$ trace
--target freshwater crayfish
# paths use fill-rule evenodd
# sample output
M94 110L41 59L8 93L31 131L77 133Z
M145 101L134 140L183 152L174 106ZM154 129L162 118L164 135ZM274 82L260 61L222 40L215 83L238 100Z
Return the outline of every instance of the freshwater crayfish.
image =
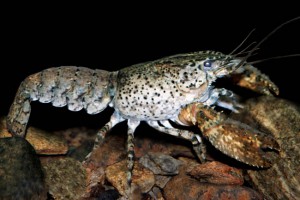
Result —
M269 34L249 51L244 50L238 53L226 55L222 53L213 51L202 51L171 56L149 62L138 64L113 72L71 66L50 68L29 76L20 85L7 117L7 127L14 136L24 137L31 110L30 101L37 101L44 103L51 103L56 107L68 106L68 110L75 111L85 109L88 114L98 114L108 106L113 107L115 110L110 120L97 134L94 148L99 147L103 141L107 132L118 123L127 120L128 128L127 150L128 154L128 170L127 179L130 186L134 155L134 132L140 122L144 121L154 128L165 133L186 139L192 142L193 148L201 162L205 162L205 147L200 136L189 131L174 128L169 120L182 125L194 125L196 118L203 135L208 137L211 143L224 153L250 165L261 167L269 167L271 164L262 150L263 148L280 149L277 143L271 136L265 137L259 132L244 124L231 121L226 125L223 125L227 118L213 110L215 105L236 112L241 108L234 93L224 88L216 88L212 85L218 78L227 77L235 77L236 84L265 95L279 94L279 89L269 78L254 67L247 60L267 38L284 25L299 19L299 17L282 24ZM204 122L199 125L199 121Z

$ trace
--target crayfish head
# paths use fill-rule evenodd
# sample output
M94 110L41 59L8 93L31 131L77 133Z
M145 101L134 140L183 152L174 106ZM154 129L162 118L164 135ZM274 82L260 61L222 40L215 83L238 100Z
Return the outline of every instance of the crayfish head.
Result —
M205 71L208 76L209 77L207 77L210 82L214 82L217 78L220 78L229 75L234 72L239 68L244 66L246 64L245 59L241 58L237 58L230 55L226 55L218 52L217 56L208 56L203 60L202 65L203 71Z
M216 61L216 65L218 65L218 68L214 71L214 75L218 78L229 75L234 72L239 68L243 66L246 63L241 59L237 58L233 58L229 57L225 60L221 61Z

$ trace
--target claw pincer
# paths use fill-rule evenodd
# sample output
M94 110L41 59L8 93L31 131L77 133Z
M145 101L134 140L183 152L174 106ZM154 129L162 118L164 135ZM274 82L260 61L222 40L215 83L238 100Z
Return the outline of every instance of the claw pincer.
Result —
M184 108L179 115L179 120L183 123L187 125L193 124L198 126L202 133L211 143L215 147L225 154L235 159L253 166L262 167L270 167L273 161L269 155L268 149L279 150L279 146L275 139L270 135L257 130L241 122L236 121L225 116L225 114L217 112L212 108L204 106L200 103L193 103Z

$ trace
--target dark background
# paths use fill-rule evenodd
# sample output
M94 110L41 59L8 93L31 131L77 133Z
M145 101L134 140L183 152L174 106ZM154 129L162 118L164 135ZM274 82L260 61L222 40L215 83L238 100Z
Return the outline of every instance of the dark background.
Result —
M185 5L176 10L169 8L155 7L146 11L144 7L128 10L119 5L111 8L100 7L78 8L64 7L63 9L43 7L32 11L20 8L7 13L1 20L1 81L0 115L6 115L19 85L23 79L29 75L50 67L66 65L85 66L93 69L98 68L112 71L141 62L157 59L169 55L204 50L214 50L229 53L238 45L253 28L257 28L247 44L261 39L278 25L292 18L300 16L300 11L294 12L269 8L245 10L244 5L237 9L221 7L217 10L213 4L208 6ZM77 113L69 111L65 108L55 108L48 104L34 103L32 105L32 114L29 124L43 128L57 129L78 126L87 126L93 128L100 128L109 118L112 108L104 112L94 116L88 115L83 111ZM280 97L299 103L300 99L299 79L300 57L296 57L264 62L255 66L270 77L280 88ZM300 53L300 20L284 27L271 37L264 43L256 56L251 59L256 60L281 55Z

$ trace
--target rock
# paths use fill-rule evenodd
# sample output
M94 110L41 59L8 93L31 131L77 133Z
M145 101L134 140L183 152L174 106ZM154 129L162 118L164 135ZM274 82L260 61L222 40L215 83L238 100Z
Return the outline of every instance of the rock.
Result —
M65 157L67 158L50 158L42 159L43 169L44 167L45 173L46 183L49 188L49 194L55 199L73 199L71 200L81 199L81 198L85 192L86 184L86 174L85 170L80 162L72 158Z
M214 184L202 183L198 181L187 176L175 176L168 183L164 189L164 195L165 199L179 199L200 200L198 199L205 200L217 199L220 200L251 200L255 199L256 200L263 199L257 192L249 188L244 187L240 186L224 185L218 185Z
M154 186L155 182L154 174L148 169L144 167L139 163L135 161L133 171L131 187L134 195L138 195L138 196L143 193L147 193ZM117 189L122 196L127 196L126 192L127 184L127 159L122 161L114 164L106 168L105 172L107 180Z
M0 117L0 138L3 138L12 137L11 133L9 133L7 128L6 127L6 119L4 117Z
M244 112L233 116L246 123L263 131L273 134L280 146L280 159L271 168L262 170L248 170L247 172L254 187L270 199L299 199L300 195L300 116L299 107L289 101L268 96L263 96L256 99L251 99L246 102Z
M42 169L41 164L33 148L25 139L17 137L13 137L11 138L1 138L0 141L0 199L16 199L21 200L34 199L46 199L46 194L47 192L44 181L44 175Z
M26 140L33 146L37 154L48 155L66 154L68 150L68 147L66 142L63 138L62 136L55 135L51 133L32 127L28 127L26 135ZM6 122L5 118L2 118L0 122L0 138L3 137L11 137L11 134L7 131L6 126Z
M197 199L205 200L209 200L213 199L224 200L232 199L237 200L263 199L262 196L255 191L249 188L237 185L232 185L222 184L224 185L201 182L187 175L186 172L190 170L190 165L194 165L193 163L187 162L180 167L179 175L173 177L166 185L163 190L164 198L167 199L180 199L199 200ZM189 161L184 159L180 160Z
M241 170L234 168L216 161L211 161L213 162L208 162L203 164L199 164L196 166L190 171L187 174L193 177L201 182L206 182L215 184L242 185L244 181L243 179L243 175Z
M161 188L154 186L151 191L150 193L149 191L149 195L153 198L151 200L153 199L158 200L164 200L163 195L161 189Z
M38 154L45 155L51 155L66 154L68 150L68 148L67 144L64 139L60 136L58 136L48 132L32 127L29 127L27 131L26 138L33 146Z
M172 176L156 175L155 176L155 185L162 189L163 188L164 188L167 183L167 181L168 183L170 179L171 181Z
M126 148L125 150L126 143L126 134L119 133L115 132L110 132L106 137L104 142L101 147L96 149L92 151L90 157L85 161L83 166L87 169L88 182L88 187L85 197L93 197L100 193L101 189L105 183L104 175L104 171L106 167L115 163L119 162L125 158L126 158ZM179 141L184 143L184 140L180 140L174 137L163 134L155 133L147 135L146 133L141 137L137 135L135 138L135 159L137 160L141 157L150 152L155 153L155 152L165 154L186 155L193 158L192 149L189 142L185 142L187 143L186 147L184 144L177 144ZM160 179L162 181L157 185L164 185L167 180L165 178L164 180ZM158 140L157 135L163 136ZM174 138L176 142L174 144ZM164 137L166 135L167 139ZM127 168L124 170L127 171ZM168 139L173 138L170 140Z
M166 175L155 175L155 187L158 189L147 193L154 196L158 193L157 199L160 195L159 190L163 190L162 194L165 192L165 188L169 181L174 175L169 175L178 173L179 164L183 160L188 160L188 164L185 169L185 173L192 170L194 167L199 165L195 157L192 153L191 145L188 141L182 140L173 140L177 138L163 134L155 133L148 134L146 132L142 137L137 134L135 138L135 146L136 160L142 161L144 159L143 163L156 173L161 174L168 174ZM108 170L111 166L113 166L126 158L126 151L125 147L126 141L126 134L120 133L112 132L107 135L104 144L99 148L92 151L90 158L83 163L87 171L88 181L88 188L85 197L88 198L97 198L103 194L107 185L104 172ZM225 174L227 179L223 182L225 184L228 178L232 178L230 184L242 184L239 176L235 177L234 175L230 176L230 170L237 175L238 173L229 167L228 168L223 168L216 164L215 168L220 170L214 174L219 183L222 183L221 177L218 179L218 175ZM127 168L124 164L123 168L120 167L110 174L114 175L119 174L124 174L119 177L120 181L119 183L117 177L113 186L123 195L126 193L124 189L126 182L125 173L127 172ZM256 196L258 194L254 191L246 187L231 185L233 187L241 187L237 191L248 193L255 193ZM137 199L141 199L141 191L136 188L137 192L133 193L138 195ZM189 157L184 159L181 157L177 159L167 155L184 156ZM211 183L211 188L218 187L218 191L223 188ZM164 159L166 159L167 163L171 163L171 167L166 167ZM208 171L209 165L206 170L206 174L213 173ZM156 163L163 163L163 168L158 164ZM232 189L228 189L226 192L234 191ZM201 181L191 178L197 182ZM133 176L135 176L135 171L133 171ZM204 185L210 183L201 183ZM158 135L162 137L158 139ZM238 179L239 181L235 180L234 178ZM113 182L110 179L109 182Z
M168 155L166 155L162 153L148 153L139 159L139 163L150 170L155 174L155 185L158 187L153 188L150 194L151 196L156 198L157 199L162 198L162 195L160 189L164 188L167 183L171 178L172 176L170 175L175 175L179 173L179 166L181 162L178 160Z
M87 172L87 184L86 193L83 197L88 198L98 197L103 191L104 184L105 180L105 168L108 166L118 162L125 158L126 154L125 147L125 140L124 135L120 134L108 134L103 144L98 148L93 150L90 155L88 159L83 163L83 167L85 167Z
M145 167L151 170L154 174L159 175L174 175L178 174L179 170L180 161L179 161L168 155L166 155L162 153L148 153L139 159L139 163L140 163Z

